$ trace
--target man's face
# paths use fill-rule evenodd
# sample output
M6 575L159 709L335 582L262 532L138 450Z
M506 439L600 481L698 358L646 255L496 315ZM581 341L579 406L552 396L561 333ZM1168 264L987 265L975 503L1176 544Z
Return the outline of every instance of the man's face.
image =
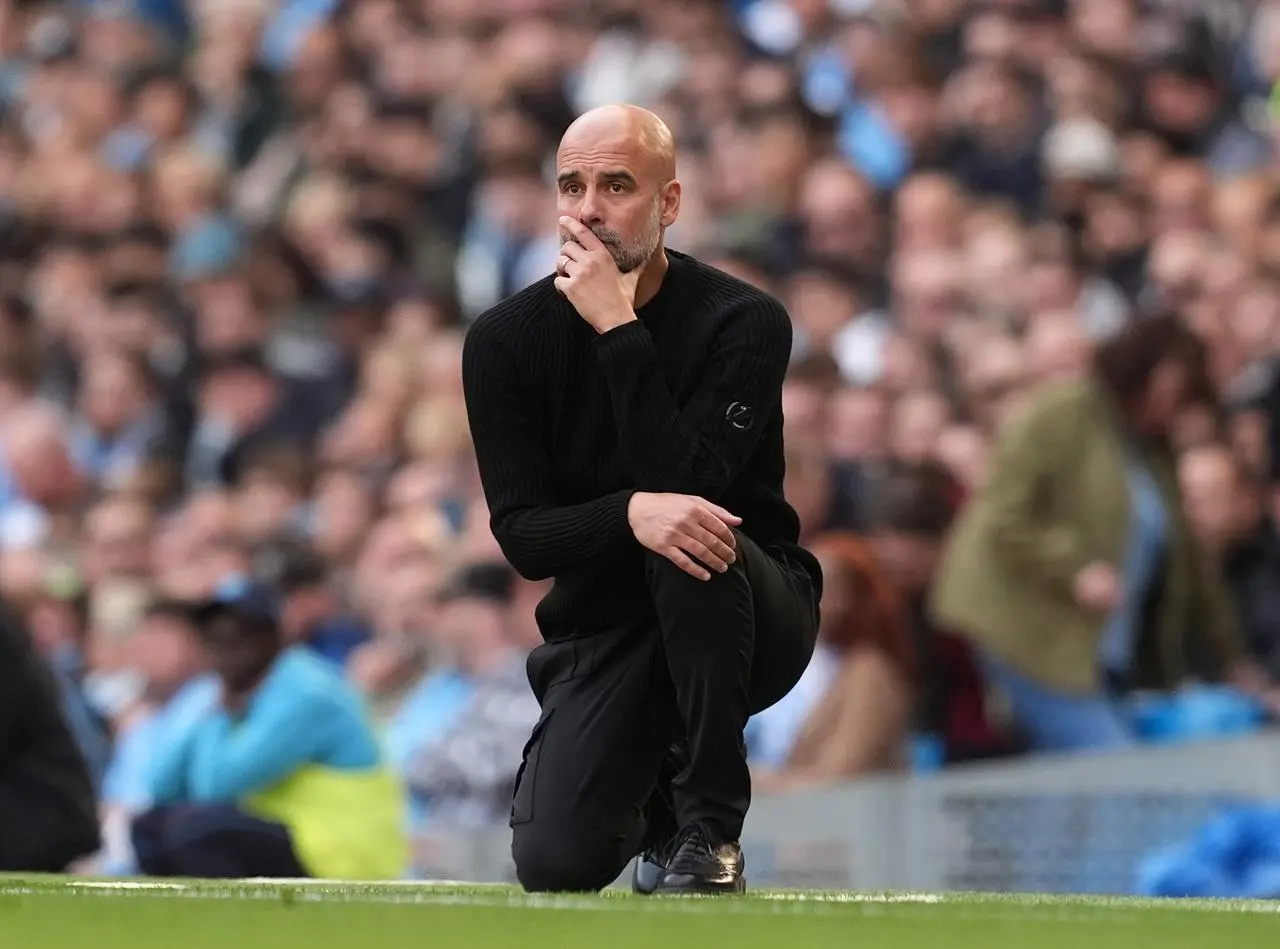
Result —
M874 256L879 242L873 189L849 169L827 165L811 172L802 189L799 212L805 227L805 236L808 249L819 255L832 257L854 263L865 263Z
M946 331L960 313L964 300L960 277L963 269L959 256L943 251L915 253L904 258L898 269L895 305L895 312L904 331L918 340L936 339Z
M926 590L931 583L939 556L939 544L930 538L891 530L877 533L873 539L873 546L878 562L898 588L908 596L915 596Z
M504 623L504 611L499 604L476 597L460 597L440 605L434 616L431 634L435 644L452 662L464 664L478 636L488 642L499 635Z
M608 249L621 272L626 273L639 268L655 253L661 242L664 229L674 223L679 207L679 187L675 181L661 181L653 162L645 160L636 143L621 138L591 143L575 141L563 143L557 158L557 214L573 217L591 229ZM561 233L561 244L569 238Z
M829 449L835 457L848 460L880 457L884 453L887 431L888 405L883 395L873 390L847 389L834 396L829 407Z
M150 510L143 505L125 501L107 501L87 517L85 555L86 565L94 580L109 576L146 576L152 568L152 519Z
M134 367L126 360L111 354L105 354L88 361L80 399L83 410L100 432L107 435L113 435L119 432L134 419L145 405L146 399L145 389Z
M829 348L837 333L857 315L861 305L856 291L837 280L820 273L811 271L798 273L791 281L788 291L789 309L795 324L806 332L814 344L824 348Z
M275 638L249 629L241 620L228 616L221 616L211 621L204 632L203 641L212 669L232 692L243 692L252 687L268 669L278 650Z
M133 652L133 662L147 680L148 690L160 698L174 693L202 669L204 658L199 641L187 623L173 616L157 615L145 619L137 631L130 645Z
M1232 460L1224 451L1207 449L1188 452L1180 461L1179 474L1187 515L1197 535L1211 547L1220 548L1237 536L1243 517L1240 487Z
M1162 72L1149 77L1143 90L1145 105L1154 122L1161 130L1178 135L1194 135L1199 133L1212 118L1216 104L1214 93L1208 85L1190 77L1171 72Z

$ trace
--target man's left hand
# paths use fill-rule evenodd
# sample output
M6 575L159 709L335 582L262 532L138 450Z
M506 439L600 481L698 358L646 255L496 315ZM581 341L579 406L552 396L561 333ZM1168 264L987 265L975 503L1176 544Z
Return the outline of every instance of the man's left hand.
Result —
M556 269L555 287L567 297L582 318L600 334L636 319L634 304L637 284L643 267L624 274L620 272L609 250L590 229L573 218L560 217L559 225L573 237L562 246Z

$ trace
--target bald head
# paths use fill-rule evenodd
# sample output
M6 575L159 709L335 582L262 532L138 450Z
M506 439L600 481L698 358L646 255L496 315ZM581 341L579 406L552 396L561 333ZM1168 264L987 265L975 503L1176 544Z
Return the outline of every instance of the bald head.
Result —
M606 150L628 155L642 163L655 179L664 183L676 177L676 162L674 138L668 126L658 115L637 106L618 104L599 107L586 112L570 125L561 140L558 158L568 152Z
M621 271L628 272L640 268L661 251L663 232L678 218L681 188L676 178L674 135L660 117L647 110L631 105L612 105L590 110L577 119L564 134L557 153L558 214L575 218L589 228L606 245Z

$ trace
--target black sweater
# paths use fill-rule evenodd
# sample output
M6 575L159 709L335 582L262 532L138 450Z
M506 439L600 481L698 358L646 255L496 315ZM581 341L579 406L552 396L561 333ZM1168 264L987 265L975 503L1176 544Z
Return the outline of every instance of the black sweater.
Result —
M512 566L527 579L556 578L553 589L538 607L537 620L546 639L583 635L653 614L644 579L643 550L626 519L629 500L635 491L689 493L717 503L742 518L741 530L773 555L810 574L819 592L822 578L816 560L797 545L799 519L783 495L784 461L780 396L791 349L792 327L782 304L748 284L679 253L667 251L670 265L658 294L637 311L638 320L598 335L546 278L492 308L474 323L464 344L463 375L468 414L493 533Z

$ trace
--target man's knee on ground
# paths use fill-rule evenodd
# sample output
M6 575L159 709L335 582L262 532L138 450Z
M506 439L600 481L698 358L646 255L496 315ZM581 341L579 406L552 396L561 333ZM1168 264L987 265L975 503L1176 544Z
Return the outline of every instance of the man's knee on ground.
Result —
M590 836L558 828L553 832L544 831L531 825L516 825L512 851L518 881L527 892L598 892L616 880L625 866L625 860L619 863L619 847L606 835Z

